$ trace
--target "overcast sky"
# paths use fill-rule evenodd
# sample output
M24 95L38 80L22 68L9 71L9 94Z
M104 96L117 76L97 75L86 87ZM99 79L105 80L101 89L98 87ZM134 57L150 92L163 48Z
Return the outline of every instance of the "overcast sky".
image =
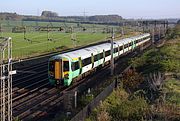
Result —
M0 0L0 12L16 12L20 14L33 15L40 15L43 10L48 10L56 12L61 16L78 15L84 15L84 10L87 16L93 15L97 15L104 14L102 15L111 14L116 14L120 15L124 18L180 18L180 0Z

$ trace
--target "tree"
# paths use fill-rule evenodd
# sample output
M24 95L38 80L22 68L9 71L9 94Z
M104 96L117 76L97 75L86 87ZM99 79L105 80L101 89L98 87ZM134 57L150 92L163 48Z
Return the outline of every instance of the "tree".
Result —
M43 11L41 15L41 16L48 17L58 17L58 14L56 12L48 11Z

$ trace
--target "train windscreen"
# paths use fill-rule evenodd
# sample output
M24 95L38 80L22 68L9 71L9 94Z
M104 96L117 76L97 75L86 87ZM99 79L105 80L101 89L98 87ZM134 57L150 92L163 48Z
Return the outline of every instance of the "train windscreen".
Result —
M54 72L55 68L54 63L54 61L50 61L49 64L49 70L50 72Z

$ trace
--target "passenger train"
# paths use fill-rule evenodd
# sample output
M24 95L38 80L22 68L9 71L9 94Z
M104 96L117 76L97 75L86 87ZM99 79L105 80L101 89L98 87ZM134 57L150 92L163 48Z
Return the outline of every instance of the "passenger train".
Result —
M72 82L80 76L100 66L100 65L104 65L105 63L110 61L111 57L111 44L112 43L109 42L105 43L89 47L88 47L73 51L57 55L50 58L48 64L48 76L50 84L55 85L67 86L71 85ZM130 52L140 46L149 41L150 41L150 33L145 33L147 34L143 34L129 38L124 39L116 41L114 41L113 46L113 58L115 58L125 53Z

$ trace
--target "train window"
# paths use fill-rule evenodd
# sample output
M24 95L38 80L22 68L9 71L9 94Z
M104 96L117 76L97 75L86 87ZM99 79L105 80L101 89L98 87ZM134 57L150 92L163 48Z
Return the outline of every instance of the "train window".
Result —
M55 70L54 61L50 61L49 64L49 71L53 72Z
M118 48L114 48L114 53L117 53L118 52Z
M140 40L136 40L136 45L139 41Z
M73 62L72 65L72 71L78 70L79 68L79 62L77 61L78 62Z
M71 64L71 68L73 72L75 69L75 65L73 61Z
M103 53L100 53L100 59L104 58L103 57Z
M124 48L127 48L128 46L128 44L126 44L125 43Z
M123 50L123 46L120 46L119 49L120 51Z
M83 60L82 59L83 66L85 66L91 64L91 57L87 58Z
M145 40L151 37L149 36L145 37L144 40Z
M135 41L137 42L135 43L139 43L141 40L141 39L139 39Z
M67 71L69 71L69 61L63 61L63 68L64 72Z
M106 57L110 55L110 50L108 51L106 51L105 54Z
M78 61L76 62L75 63L75 70L79 69L80 68L79 65L79 61Z
M137 44L137 40L135 40L134 43Z
M128 45L130 44L126 44L126 48L128 48Z
M94 61L98 61L98 60L99 56L98 58L99 54L98 54L94 56Z

